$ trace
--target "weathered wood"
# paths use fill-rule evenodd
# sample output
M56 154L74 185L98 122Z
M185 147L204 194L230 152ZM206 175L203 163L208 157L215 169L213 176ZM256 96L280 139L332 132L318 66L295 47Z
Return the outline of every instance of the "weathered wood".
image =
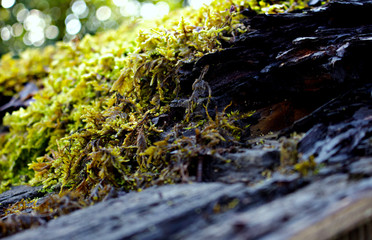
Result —
M257 115L262 115L276 107L278 111L273 111L277 116L271 115L272 120L265 124L261 124L260 132L265 133L291 125L294 121L306 115L333 98L351 89L371 82L370 75L372 44L372 21L369 15L372 10L372 1L343 1L333 1L326 7L303 13L294 13L274 15L258 15L244 22L250 31L238 37L234 42L226 43L229 47L222 51L204 56L194 64L189 64L180 70L182 93L186 95L191 93L191 85L205 67L209 64L209 70L203 79L209 83L212 90L212 103L210 107L212 113L215 105L220 111L232 101L233 108L243 110L257 109ZM263 116L266 120L269 116Z
M32 199L44 196L46 194L40 191L43 188L41 187L19 186L18 186L12 189L1 194L0 195L0 214L1 216L4 212L3 211L5 207L6 209L10 205L20 201L23 199Z
M215 109L222 110L232 101L232 108L244 111L255 109L256 113L245 124L251 124L250 130L245 133L240 147L220 149L213 159L209 156L203 163L203 170L199 180L231 184L213 183L191 184L156 187L137 193L131 193L44 223L42 227L24 231L6 239L51 239L213 239L328 239L337 236L358 226L372 217L372 88L370 75L372 46L372 1L334 0L327 6L301 13L292 13L276 15L258 15L243 21L250 30L232 41L223 43L226 49L203 57L198 62L186 64L179 72L181 79L181 99L171 103L171 113L152 120L158 124L169 124L169 132L173 127L174 119L182 118L192 91L191 86L202 70L209 64L209 69L204 79L212 89L212 99L209 109L212 116ZM278 169L283 148L277 133L261 138L253 138L269 132L280 130L280 135L289 137L292 132L305 132L304 138L292 145L300 155L299 161L306 161L314 157L318 164L311 175L305 177L293 172L293 167ZM17 195L13 200L0 194L2 204L18 201L28 195ZM203 114L205 110L202 104L206 93L201 95L195 114ZM193 135L191 131L180 130L180 135ZM248 10L244 14L254 16Z
M45 227L29 230L5 239L40 239L40 235L45 239L65 239L69 238L78 239L129 239L133 237L140 239L169 239L173 236L179 238L189 234L184 230L207 226L212 219L208 219L213 213L213 207L220 203L222 212L224 208L228 209L228 204L238 197L244 198L245 187L241 184L235 185L225 185L213 183L214 184L196 184L176 186L177 185L165 186L146 190L140 193L131 193L127 194L122 197L99 203L91 207L51 221Z
M371 95L372 87L366 87L354 92L354 94L347 94L348 98L341 97L324 106L311 115L317 116L317 119L310 120L314 125L306 134L299 144L298 150L302 155L302 159L307 159L311 156L315 156L318 163L328 162L329 163L344 163L356 156L363 156L371 154L370 148L371 144L369 139L372 134L372 97ZM357 101L349 98L357 98Z
M353 226L367 219L371 216L371 204L370 200L372 195L372 182L370 179L357 183L348 182L346 175L336 175L314 183L297 192L254 209L249 210L223 222L212 225L196 234L193 235L188 239L261 239L265 240L272 239L282 240L289 239L328 239L336 234ZM357 217L352 214L361 213ZM321 227L321 223L326 224ZM351 218L346 219L347 215Z
M363 193L362 196L354 196L353 195L351 199L347 199L340 203L335 203L335 207L330 211L329 216L319 221L315 224L294 235L291 239L296 240L328 239L340 235L345 232L351 231L353 229L357 227L361 224L366 223L372 216L372 191L367 193ZM372 232L369 232L370 236L372 237ZM364 237L359 237L362 239Z
M347 175L338 174L318 181L296 192L269 203L262 193L262 188L258 186L249 188L241 184L227 185L214 183L174 185L151 188L139 193L130 193L116 199L109 200L51 221L43 227L25 231L5 239L40 239L40 235L45 239L163 239L290 239L327 239L358 224L362 221L372 216L372 181L369 179L358 182L349 181Z

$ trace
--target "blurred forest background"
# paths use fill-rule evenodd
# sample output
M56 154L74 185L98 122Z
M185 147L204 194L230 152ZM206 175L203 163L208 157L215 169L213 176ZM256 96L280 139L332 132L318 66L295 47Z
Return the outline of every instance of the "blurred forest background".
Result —
M171 10L187 5L197 8L204 3L208 4L212 0L114 0L1 0L0 17L0 56L5 53L11 51L15 57L23 50L28 47L41 47L61 40L68 41L77 37L80 38L87 34L92 34L109 29L113 29L117 27L124 21L129 21L134 18L141 17L147 19L160 18L165 15Z

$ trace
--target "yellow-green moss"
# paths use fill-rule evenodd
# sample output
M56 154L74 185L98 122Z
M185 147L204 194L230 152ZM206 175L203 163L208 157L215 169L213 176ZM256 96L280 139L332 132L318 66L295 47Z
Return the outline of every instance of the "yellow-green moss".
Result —
M234 1L216 0L209 6L205 6L197 11L189 8L175 11L160 21L145 21L137 20L118 29L94 36L86 36L81 40L68 43L61 43L43 50L27 50L18 60L12 59L9 54L2 57L0 65L0 92L4 95L10 95L21 90L23 84L28 81L36 81L41 89L34 97L35 101L28 107L6 115L3 124L10 127L10 133L0 137L1 150L0 155L0 191L12 184L17 184L27 180L26 175L31 179L31 184L42 184L47 187L58 186L80 190L87 194L99 184L104 185L108 184L129 189L137 189L160 183L167 183L183 180L188 161L197 153L204 150L203 146L213 147L230 137L237 139L240 129L234 125L234 120L239 114L217 114L215 119L210 118L196 128L196 138L192 140L184 138L168 142L167 138L154 143L150 141L162 131L149 120L169 111L169 102L175 98L180 90L176 70L186 62L194 61L204 55L221 49L220 39L227 40L247 30L240 22L241 17L239 10L249 7L259 12L275 13L306 6L306 1L277 1L276 5L271 6L264 1Z

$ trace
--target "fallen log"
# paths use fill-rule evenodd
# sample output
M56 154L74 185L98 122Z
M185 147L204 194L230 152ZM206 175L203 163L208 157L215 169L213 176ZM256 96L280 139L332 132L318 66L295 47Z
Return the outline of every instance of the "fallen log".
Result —
M181 82L181 99L173 102L170 116L159 116L156 120L158 124L169 124L169 132L176 123L169 120L185 112L195 79L199 77L204 69L209 69L202 79L211 87L212 95L209 111L212 116L216 107L221 112L231 101L233 110L247 111L257 110L249 120L251 125L238 147L219 149L219 157L205 156L199 180L220 183L209 183L155 187L136 193L132 192L48 222L44 226L11 236L7 239L39 239L41 235L48 239L78 238L83 239L99 238L112 239L187 239L325 239L358 236L362 239L367 239L371 236L372 156L372 112L370 67L372 63L372 19L368 16L372 9L372 1L336 0L325 6L304 12L273 15L258 15L242 21L250 30L230 42L224 42L225 50L204 56L199 61L186 64L179 71ZM288 166L283 164L283 155L287 150L282 142L289 142L289 148L297 153ZM204 107L200 103L193 115L204 114ZM196 135L192 131L180 130L181 135ZM296 139L290 135L294 132L305 133ZM207 92L200 94L200 98L207 97ZM252 12L246 9L245 14L252 16Z
M349 181L346 174L337 174L321 180L315 181L310 185L299 190L294 193L270 202L263 192L265 187L257 187L248 188L241 184L228 185L217 183L211 183L174 185L150 188L140 193L130 193L118 198L99 203L93 206L53 220L43 227L32 229L7 238L16 240L27 239L54 239L76 238L81 239L103 238L108 239L204 239L212 238L219 239L328 239L365 224L372 216L372 180L368 179L358 182ZM369 239L372 230L367 228L362 239Z

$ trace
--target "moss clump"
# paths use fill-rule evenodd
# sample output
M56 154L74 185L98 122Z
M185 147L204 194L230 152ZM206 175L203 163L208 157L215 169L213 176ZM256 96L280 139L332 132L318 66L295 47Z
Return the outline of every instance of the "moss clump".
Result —
M310 156L308 160L302 161L294 165L294 170L295 170L301 174L302 176L306 176L310 174L316 174L318 171L322 166L317 164L314 156Z
M49 74L49 67L52 61L54 54L56 54L56 48L50 46L45 48L41 51L37 49L28 49L21 54L19 59L13 59L11 54L6 54L1 58L0 67L0 91L1 95L7 96L11 96L18 92L22 90L24 84L28 82L32 81L36 82L38 86L42 86L42 79Z
M235 120L244 116L217 114L215 119L210 118L199 126L194 139L165 137L161 139L160 134L163 130L153 123L153 119L169 111L169 104L180 92L177 71L185 62L194 61L204 55L221 49L221 39L226 41L247 30L240 22L242 9L250 8L260 12L280 12L306 6L306 1L277 1L277 5L270 5L265 1L240 1L238 5L232 1L219 0L196 11L189 8L179 10L157 22L145 22L138 20L122 26L117 31L110 31L93 37L88 35L84 39L68 43L61 43L43 50L27 50L18 61L6 55L2 58L0 68L0 90L3 95L9 95L20 90L24 83L31 80L36 81L42 89L34 96L35 101L28 107L6 115L3 124L9 126L10 132L0 137L0 171L1 191L13 184L18 184L29 177L32 184L42 184L47 187L56 186L79 190L87 194L97 186L111 185L128 189L139 189L156 183L181 181L185 173L185 167L194 156L209 147L208 154L214 154L213 149L230 137L235 139L239 134L239 127L235 126ZM192 146L197 146L196 152L192 152ZM191 127L184 123L184 127Z

